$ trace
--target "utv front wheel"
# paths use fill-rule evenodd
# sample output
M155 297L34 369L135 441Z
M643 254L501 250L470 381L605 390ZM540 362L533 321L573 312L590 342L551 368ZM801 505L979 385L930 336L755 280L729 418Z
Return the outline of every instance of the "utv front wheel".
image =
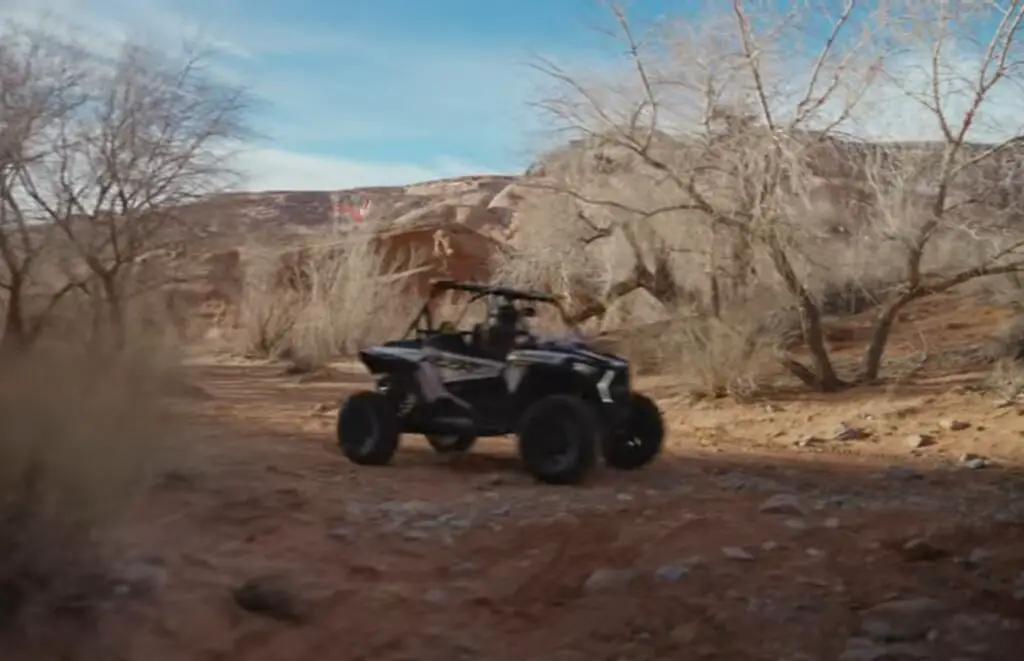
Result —
M339 411L337 430L338 444L344 455L352 462L361 465L383 465L389 463L398 447L400 435L400 427L394 405L385 395L377 392L367 391L354 394L347 399Z
M627 423L622 430L608 435L604 442L603 452L605 461L611 467L623 470L634 470L646 466L660 453L664 438L664 425L662 416L655 402L647 396L637 393L631 393Z
M600 428L597 416L590 404L580 398L569 395L553 395L541 399L526 410L519 424L517 432L519 453L527 471L540 481L551 484L575 484L581 482L595 466Z
M475 444L476 437L471 435L426 435L427 440L433 449L440 454L448 454L459 453L467 451Z

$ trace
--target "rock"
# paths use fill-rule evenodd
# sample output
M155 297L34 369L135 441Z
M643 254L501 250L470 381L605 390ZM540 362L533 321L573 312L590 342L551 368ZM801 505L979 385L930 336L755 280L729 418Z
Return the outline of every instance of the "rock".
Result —
M933 544L928 540L920 538L916 538L907 542L901 549L901 554L904 559L909 562L925 562L938 560L949 556L949 552Z
M144 556L130 559L119 569L115 591L121 594L130 594L141 595L150 594L159 590L167 583L167 570L164 562L160 557Z
M606 591L623 588L629 584L635 576L636 572L632 569L598 569L591 573L585 581L583 585L583 591L589 593Z
M409 530L402 533L403 540L412 541L420 541L425 540L429 538L429 534L421 530Z
M771 552L779 548L779 543L769 540L761 544L761 549L767 552Z
M474 574L479 570L479 566L475 563L471 562L462 562L450 567L449 573L455 576L464 576Z
M926 434L913 434L905 438L905 444L911 449L917 449L934 445L935 441L934 437Z
M866 438L870 435L863 429L851 426L846 423L840 423L833 437L836 441L844 441L861 440Z
M645 289L639 288L627 294L617 298L609 304L601 320L600 332L608 332L645 323L653 323L668 318L670 314L666 306Z
M892 479L903 481L918 480L923 479L924 475L919 471L914 468L907 466L896 466L889 467L882 476Z
M795 531L800 532L806 531L810 529L810 526L804 519L790 518L785 521L785 525L789 528Z
M933 658L931 651L928 646L917 644L879 644L867 638L854 637L848 640L847 644L838 661L913 661Z
M912 598L885 602L861 613L861 628L872 640L882 642L907 642L923 640L935 625L937 619L948 612L948 608L938 600L927 598Z
M840 523L839 519L834 517L830 517L823 522L823 527L830 529L837 529L840 527Z
M493 473L484 477L479 484L479 488L486 488L498 486L505 484L506 480L504 475L500 473Z
M760 503L759 512L766 514L777 514L793 516L807 516L807 510L796 496L788 494L777 494Z
M337 527L332 529L328 532L328 536L333 539L341 541L346 541L352 538L353 536L351 529L344 527Z
M670 564L659 567L654 573L655 580L661 582L675 582L690 574L692 570L691 566L683 564Z
M989 459L973 453L967 453L960 456L959 461L960 464L969 469L974 470L985 468L991 464Z
M944 642L964 651L984 655L988 652L990 643L999 638L1001 633L1012 629L1007 620L994 613L957 613L951 617L944 633Z
M994 553L989 550L981 548L976 548L971 551L966 560L968 564L976 566L983 563L993 557Z
M940 422L940 426L944 429L950 431L959 431L968 429L972 426L969 422L956 419L948 419Z
M824 439L814 435L803 435L793 442L796 447L810 447L824 443Z
M424 596L424 600L433 604L444 604L448 599L448 595L443 589L437 588L431 588Z
M725 547L721 550L724 556L729 559L739 561L750 561L754 560L754 556L743 548L739 547Z
M696 622L688 622L675 627L669 632L669 637L672 642L678 645L690 645L695 639L699 631L699 624Z
M232 595L236 604L246 611L286 622L299 623L307 618L307 609L293 588L280 576L262 576L249 579L233 590Z
M1019 601L1024 601L1024 572L1022 572L1015 581L1014 586L1013 596L1014 600Z

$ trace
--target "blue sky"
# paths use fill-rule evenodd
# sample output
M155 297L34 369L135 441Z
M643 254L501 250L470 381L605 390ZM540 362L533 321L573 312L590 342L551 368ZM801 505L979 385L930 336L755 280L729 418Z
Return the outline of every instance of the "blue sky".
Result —
M592 0L0 0L0 17L64 26L88 47L112 49L127 37L173 49L186 36L197 36L217 49L217 74L250 87L260 102L254 118L257 129L267 137L247 151L242 163L250 189L328 189L395 184L474 173L522 171L551 134L528 104L542 78L525 64L538 53L573 68L607 72L618 56L593 27L608 24L608 11ZM902 137L923 137L920 108L884 98L885 115ZM631 17L640 23L665 11L677 13L702 4L699 0L634 0L628 3ZM1020 96L1000 104L1017 117Z
M536 52L567 63L596 64L606 55L592 26L607 16L594 0L0 0L0 16L31 17L45 15L48 21L58 20L80 38L101 46L128 36L152 43L174 45L184 34L197 35L218 49L218 70L252 88L260 100L255 124L267 138L250 154L251 188L329 188L393 183L478 172L516 172L526 167L546 133L526 102L535 94L538 75L525 65ZM650 0L639 3L645 14L665 3Z

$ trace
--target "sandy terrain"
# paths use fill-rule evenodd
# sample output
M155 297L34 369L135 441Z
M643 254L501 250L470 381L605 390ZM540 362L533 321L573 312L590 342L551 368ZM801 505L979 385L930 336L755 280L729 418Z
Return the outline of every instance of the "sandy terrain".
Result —
M337 401L365 381L355 368L323 383L284 375L280 366L200 360L187 369L204 396L178 402L187 419L181 466L167 474L133 526L123 585L100 619L103 642L118 644L117 658L143 661L412 660L765 660L1016 659L1024 640L1024 407L970 387L977 375L938 370L900 386L866 388L829 396L796 395L743 404L727 400L693 402L670 376L644 378L639 386L659 398L672 431L664 457L649 469L629 474L603 470L585 487L563 488L536 485L520 472L511 441L487 440L465 457L437 457L419 437L408 437L395 465L375 469L350 466L332 446ZM930 318L939 345L960 337L977 344L977 325L992 323L986 314L953 310L949 314L968 321ZM93 658L115 657L100 649Z

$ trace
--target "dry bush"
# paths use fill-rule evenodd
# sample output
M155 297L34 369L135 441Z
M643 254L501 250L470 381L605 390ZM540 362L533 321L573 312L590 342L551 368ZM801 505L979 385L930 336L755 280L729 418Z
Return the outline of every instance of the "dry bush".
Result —
M114 535L143 496L159 468L166 465L170 444L165 443L172 425L161 395L167 386L167 372L149 351L103 355L77 347L46 343L25 354L5 356L0 371L0 547L0 627L46 626L44 618L56 608L84 606L108 585Z
M514 238L514 251L497 251L492 257L494 281L516 287L541 290L561 296L569 308L583 307L587 300L580 300L581 294L599 291L606 286L608 267L590 253L587 246L593 232L579 220L572 200L563 195L543 190L531 190L516 212L521 229Z
M590 231L569 251L544 247L555 265L561 251L568 265L585 275L606 265L607 280L593 292L592 314L603 314L613 300L642 287L668 309L693 295L716 320L742 301L759 302L751 287L782 291L799 311L806 355L785 354L782 363L807 386L826 392L877 380L891 334L906 305L975 280L1024 270L1024 236L1020 231L1020 124L989 113L993 95L1014 94L1024 76L1016 54L1024 18L1024 3L896 3L885 8L846 2L839 13L802 4L737 0L730 3L700 3L684 22L672 15L643 26L630 22L622 3L609 0L609 30L624 59L598 70L571 71L547 60L536 63L552 87L535 101L559 134L575 140L533 169L533 187L560 193L569 206L565 219ZM824 316L873 306L879 310L853 379L838 374L825 334ZM902 141L874 119L895 101L908 103L933 129L931 143ZM950 46L979 40L984 46L968 54Z
M775 354L775 341L759 326L734 320L715 318L705 318L684 328L673 338L671 345L674 354L667 366L677 372L694 393L711 397L734 396L742 398L755 394L763 389L770 378L778 375L778 361Z
M299 315L305 304L305 296L300 292L280 286L279 277L282 266L279 252L268 250L249 250L243 261L243 285L241 298L239 302L239 329L242 346L246 354L259 357L279 358L291 350L291 336Z
M1016 399L1024 395L1024 369L1019 360L1004 358L997 361L982 383L982 387L1006 399Z
M242 339L246 353L273 358L287 358L309 364L320 364L339 356L350 355L363 346L396 337L404 331L415 312L418 299L410 294L410 278L421 270L415 255L390 257L381 251L369 235L307 248L297 260L279 251L260 250L245 257L245 280L240 312Z

